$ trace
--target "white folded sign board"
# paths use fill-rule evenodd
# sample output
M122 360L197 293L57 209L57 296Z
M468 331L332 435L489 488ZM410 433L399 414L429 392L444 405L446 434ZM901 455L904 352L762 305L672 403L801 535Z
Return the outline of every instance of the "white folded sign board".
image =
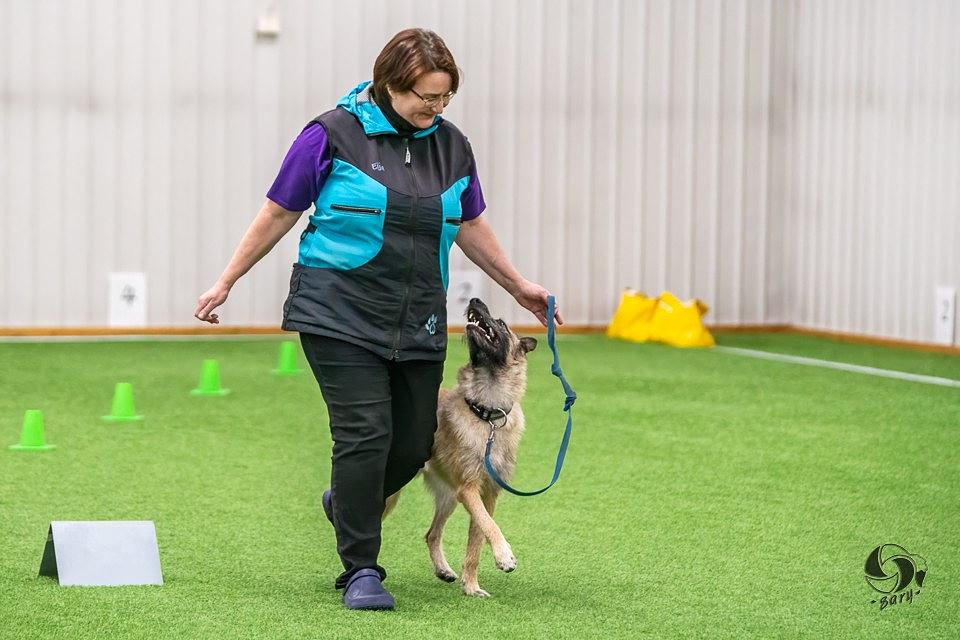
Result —
M163 585L155 527L153 521L52 521L38 574L58 578L60 586L104 586Z

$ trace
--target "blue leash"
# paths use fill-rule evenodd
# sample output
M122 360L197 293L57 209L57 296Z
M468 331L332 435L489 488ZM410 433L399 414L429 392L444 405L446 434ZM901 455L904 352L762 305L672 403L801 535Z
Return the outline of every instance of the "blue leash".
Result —
M491 450L497 428L492 421L490 422L491 430L486 447L484 462L487 472L498 485L511 493L521 496L533 496L544 492L552 486L559 478L570 436L572 425L572 407L577 397L575 392L566 380L560 367L559 357L555 341L555 323L554 319L555 307L555 298L552 294L548 298L547 321L547 342L553 354L552 374L558 377L563 387L566 396L563 409L567 414L567 420L566 427L558 454L553 477L550 483L545 487L537 491L525 492L514 489L501 478L494 468L490 460Z

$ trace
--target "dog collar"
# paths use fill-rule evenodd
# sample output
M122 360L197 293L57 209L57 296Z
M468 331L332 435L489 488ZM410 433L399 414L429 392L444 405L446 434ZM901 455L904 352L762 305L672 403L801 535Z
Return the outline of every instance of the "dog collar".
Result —
M482 420L492 424L496 420L502 419L505 425L507 417L513 406L507 409L486 407L472 402L465 398L465 402L475 415Z

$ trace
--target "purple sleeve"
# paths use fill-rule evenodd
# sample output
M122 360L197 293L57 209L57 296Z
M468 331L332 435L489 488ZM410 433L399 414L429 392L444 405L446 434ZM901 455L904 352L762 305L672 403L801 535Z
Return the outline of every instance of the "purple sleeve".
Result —
M325 129L319 123L311 122L302 130L289 149L283 161L278 174L266 197L287 210L301 212L309 208L316 200L331 170L332 156Z
M477 173L475 161L471 167L470 180L468 186L461 195L461 206L462 220L465 221L473 219L477 217L485 210L486 206Z

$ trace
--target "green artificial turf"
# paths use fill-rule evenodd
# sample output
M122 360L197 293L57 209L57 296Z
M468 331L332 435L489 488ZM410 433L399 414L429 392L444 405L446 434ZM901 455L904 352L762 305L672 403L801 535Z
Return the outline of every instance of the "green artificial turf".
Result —
M278 340L0 343L0 638L749 638L955 638L960 624L960 389L747 358L727 353L624 343L599 336L571 336L560 340L563 369L580 397L574 409L574 429L561 480L548 492L533 499L502 495L495 515L520 563L511 575L496 571L488 548L484 550L479 581L493 598L473 599L434 577L423 540L433 506L419 478L409 485L384 528L381 558L398 610L391 612L346 612L332 582L341 569L331 528L319 507L319 494L328 484L331 446L322 399L312 376L275 377ZM36 574L50 520L149 519L156 523L165 583L162 587L64 588ZM549 373L550 355L544 339L532 355L525 411L528 421L513 485L531 491L549 481L564 425L561 384ZM960 358L785 335L720 335L719 343L960 379ZM865 556L881 543L896 543L927 559L929 574L914 601L881 610L863 576ZM25 409L42 409L52 452L13 452ZM115 382L132 382L140 423L105 423ZM227 397L191 397L204 358L218 358ZM462 508L452 517L445 536L448 560L459 572L468 521ZM467 351L452 338L444 386L451 385Z

